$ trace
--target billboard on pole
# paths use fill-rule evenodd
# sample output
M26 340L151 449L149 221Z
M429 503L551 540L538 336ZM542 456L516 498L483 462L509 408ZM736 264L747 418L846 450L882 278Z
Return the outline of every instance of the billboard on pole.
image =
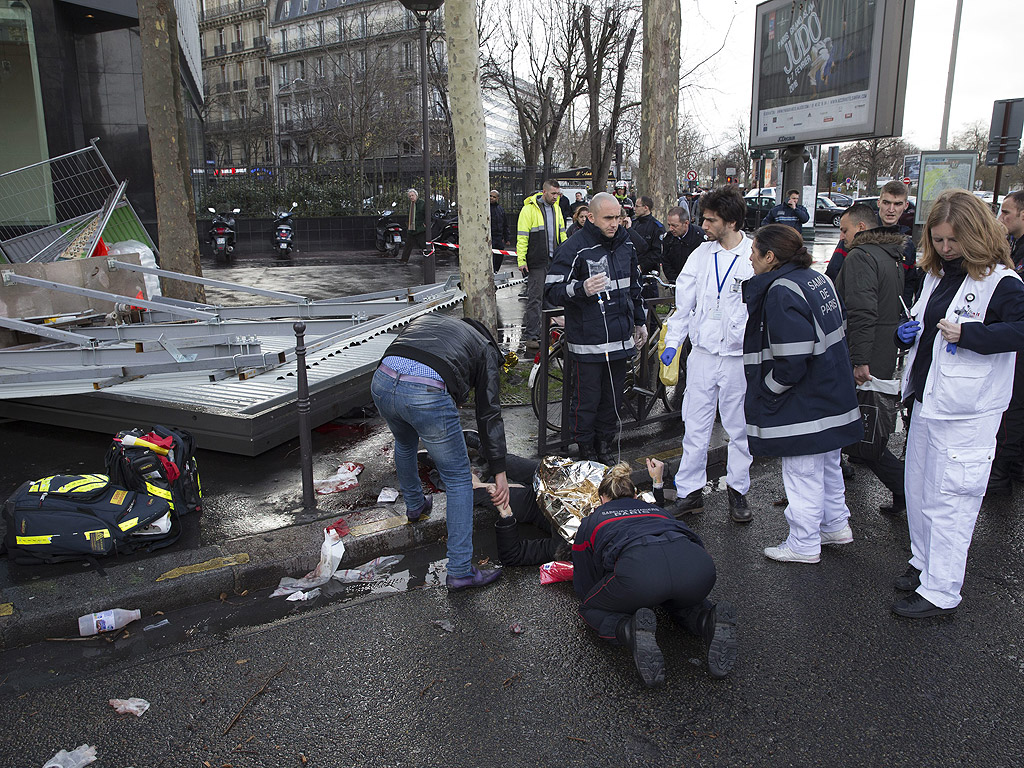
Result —
M914 0L769 0L757 6L755 53L750 147L760 147L898 135L901 131Z

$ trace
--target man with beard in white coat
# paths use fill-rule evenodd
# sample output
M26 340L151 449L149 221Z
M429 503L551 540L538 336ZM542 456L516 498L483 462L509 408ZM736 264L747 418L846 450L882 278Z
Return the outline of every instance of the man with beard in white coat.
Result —
M754 275L750 262L751 242L741 230L745 215L745 203L735 186L714 189L702 198L702 225L708 240L693 251L676 280L676 310L669 320L662 362L670 365L683 341L689 336L693 348L686 363L686 390L681 408L684 427L682 459L675 477L677 500L669 509L676 517L703 512L703 490L707 480L707 453L717 408L729 439L727 467L727 489L731 521L748 524L753 518L746 499L750 483L751 454L748 448L744 408L745 384L742 348L747 315L741 292L742 282Z

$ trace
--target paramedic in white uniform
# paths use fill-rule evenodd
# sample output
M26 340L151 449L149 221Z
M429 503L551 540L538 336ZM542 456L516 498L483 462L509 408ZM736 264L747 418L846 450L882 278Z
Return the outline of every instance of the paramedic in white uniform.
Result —
M702 197L703 228L709 241L694 249L676 280L676 310L669 319L662 361L669 365L687 336L693 345L686 364L686 387L682 407L684 429L682 458L675 478L677 500L669 509L676 517L703 511L702 491L707 481L707 453L717 408L729 438L727 466L728 499L731 519L738 523L749 523L753 517L745 499L750 486L749 471L752 461L747 442L744 396L746 389L743 364L743 336L748 313L741 294L741 283L754 275L750 261L751 241L741 232L746 210L743 198L734 186L713 189Z
M1014 270L1004 232L985 204L968 191L948 190L931 207L925 229L921 267L926 274L921 295L911 311L911 319L897 328L897 337L908 351L901 390L912 410L906 455L907 512L912 554L907 571L895 580L896 589L913 593L892 605L894 613L914 619L950 613L960 604L968 550L994 456L997 428L1011 396L1016 351L1024 348L1024 284Z

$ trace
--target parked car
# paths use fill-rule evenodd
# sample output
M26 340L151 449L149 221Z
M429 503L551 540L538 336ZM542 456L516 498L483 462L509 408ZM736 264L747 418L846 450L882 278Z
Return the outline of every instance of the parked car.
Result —
M846 208L853 204L854 200L852 196L837 192L831 192L829 193L824 193L823 196L828 198L838 206L842 208Z
M777 204L774 197L763 196L746 198L746 213L744 221L744 229L753 230L759 227L764 216Z
M766 187L764 188L753 188L747 191L744 196L748 200L752 198L763 197L770 197L775 200L776 194L775 187Z
M853 203L867 205L877 212L878 210L878 204L879 196L868 196L866 197L861 197L853 199Z
M817 196L814 217L814 224L826 224L838 228L840 225L840 219L845 210L845 208L838 205L829 198L823 195Z

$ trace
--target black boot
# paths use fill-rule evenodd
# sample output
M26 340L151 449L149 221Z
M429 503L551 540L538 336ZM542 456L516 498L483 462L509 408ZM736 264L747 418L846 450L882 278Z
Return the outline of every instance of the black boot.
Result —
M986 496L993 495L1004 496L1012 494L1012 484L1007 464L998 460L993 462L989 478L986 492Z
M723 678L731 672L736 662L738 644L737 640L735 610L729 602L722 601L705 610L701 618L701 634L707 649L707 662L709 674L716 678Z
M598 461L609 467L617 463L617 453L614 438L611 439L598 437L596 444L596 452Z
M678 519L686 515L693 514L699 514L703 512L703 488L694 491L683 497L679 497L671 504L666 506L666 510Z
M664 659L661 651L656 642L656 616L650 608L641 608L633 616L622 619L616 629L616 638L631 649L636 667L644 683L648 688L664 684Z
M596 459L596 454L593 442L578 442L578 460L583 461L592 461Z
M744 524L752 521L752 513L748 506L745 495L740 493L727 485L727 491L730 513L730 519L734 522Z
M902 495L893 494L893 501L891 505L884 505L879 508L879 512L884 515L889 515L902 514L906 512L906 497Z

